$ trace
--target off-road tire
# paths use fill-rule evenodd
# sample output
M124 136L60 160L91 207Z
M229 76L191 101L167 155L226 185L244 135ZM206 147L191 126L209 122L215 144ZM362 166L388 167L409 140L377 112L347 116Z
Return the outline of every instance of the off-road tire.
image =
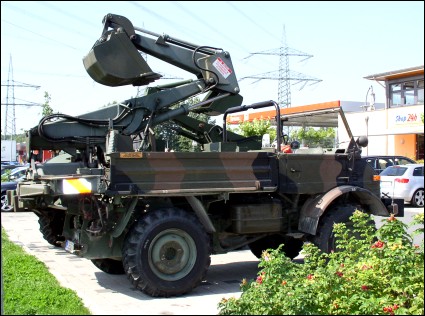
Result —
M424 189L420 189L416 190L412 197L411 202L412 206L417 207L424 207Z
M279 245L283 243L285 245L281 248L287 258L293 259L298 256L301 250L302 250L303 242L302 240L284 236L278 235L270 235L258 240L253 242L248 245L251 251L257 258L261 258L262 252L270 248L275 250Z
M333 227L334 223L345 223L347 228L349 229L353 227L353 223L350 218L356 210L362 211L358 206L354 205L340 206L337 205L330 208L320 219L316 234L312 239L312 243L316 245L321 251L325 253L329 253L332 251L339 251L336 247L336 238L333 231ZM375 223L372 219L368 224L375 227Z
M166 208L153 211L148 213L137 221L127 234L123 244L122 254L124 270L127 276L134 286L152 297L164 297L179 296L189 292L199 285L205 277L211 261L211 246L210 239L202 225L194 214L175 208Z
M108 258L103 258L105 259L93 259L91 260L94 265L99 269L104 272L108 274L112 274L116 275L125 274L123 265L121 261Z
M39 229L43 237L48 243L57 247L61 247L61 242L65 241L65 239L62 235L65 216L64 212L60 211L49 211L42 214L37 214L39 218L38 222L40 227Z

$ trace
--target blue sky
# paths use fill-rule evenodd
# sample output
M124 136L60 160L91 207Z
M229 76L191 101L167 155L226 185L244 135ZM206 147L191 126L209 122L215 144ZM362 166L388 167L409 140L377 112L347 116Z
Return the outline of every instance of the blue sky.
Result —
M248 78L270 72L276 77L280 61L278 55L251 54L267 51L279 51L285 33L287 46L292 50L314 57L288 56L289 68L294 76L312 79L301 90L302 84L291 81L291 106L338 100L364 102L369 86L373 86L377 103L385 103L385 90L377 83L363 78L367 75L424 65L424 1L310 1L105 1L1 1L1 79L2 83L1 102L2 118L1 125L3 134L7 95L12 101L12 90L4 86L8 80L14 80L15 85L22 83L40 88L14 86L13 95L16 103L44 103L44 92L50 93L53 111L76 116L94 110L114 101L122 101L136 95L137 87L107 87L94 82L85 71L82 61L102 32L102 18L109 13L122 15L130 19L135 26L197 44L222 48L230 53L245 104L269 100L278 101L278 80L259 80ZM19 133L37 124L41 118L41 108L15 105L16 129ZM195 79L193 75L168 64L156 62L148 57L148 62L153 70L173 79L163 79L150 85L164 84L183 79ZM12 58L13 78L9 69Z

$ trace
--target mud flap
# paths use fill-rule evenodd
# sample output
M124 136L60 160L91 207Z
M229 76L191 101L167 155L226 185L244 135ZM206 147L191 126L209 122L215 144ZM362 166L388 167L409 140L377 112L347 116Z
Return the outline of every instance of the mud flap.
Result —
M386 207L390 214L394 214L396 218L397 217L404 217L404 200L402 199L380 198Z
M121 86L130 84L137 86L146 85L162 77L160 74L153 72L129 38L125 32L119 33L112 32L108 35L106 40L96 42L92 49L83 59L83 63L86 70L93 80L101 84L108 86Z

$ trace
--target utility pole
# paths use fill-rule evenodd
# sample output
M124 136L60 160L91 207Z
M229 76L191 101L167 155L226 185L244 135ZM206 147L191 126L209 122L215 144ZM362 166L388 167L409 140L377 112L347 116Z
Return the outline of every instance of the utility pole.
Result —
M252 55L275 55L279 56L279 70L255 75L247 76L240 79L241 80L249 78L254 79L258 79L257 81L264 79L274 80L278 80L278 103L279 107L284 108L291 107L291 81L294 81L294 84L303 83L302 87L298 90L301 90L305 87L307 83L313 84L323 81L320 79L312 78L300 73L295 72L290 70L289 63L289 56L301 56L306 57L302 61L312 57L312 55L287 47L286 38L285 26L283 26L283 33L281 47L279 48L260 52L252 53L244 59L254 56Z
M6 103L1 103L1 105L6 105L4 123L5 121L3 135L2 139L7 140L7 137L10 136L10 140L13 140L13 137L16 136L16 124L15 107L16 105L33 106L43 106L40 104L30 102L22 103L15 103L14 87L29 87L39 89L40 86L17 82L13 81L13 75L12 56L10 56L9 70L8 75L7 84L1 84L7 87L6 99Z
M1 103L1 105L6 105L4 120L5 123L2 138L5 142L2 142L2 152L5 147L5 153L9 152L9 157L6 158L10 161L15 161L16 157L16 142L13 141L16 136L16 120L15 107L16 105L35 106L42 106L41 104L31 103L21 103L17 104L15 101L14 88L17 87L30 87L38 89L41 86L37 86L23 83L15 82L13 78L12 55L10 58L9 69L7 83L1 85L7 87L6 99L6 103ZM7 141L9 137L9 143Z

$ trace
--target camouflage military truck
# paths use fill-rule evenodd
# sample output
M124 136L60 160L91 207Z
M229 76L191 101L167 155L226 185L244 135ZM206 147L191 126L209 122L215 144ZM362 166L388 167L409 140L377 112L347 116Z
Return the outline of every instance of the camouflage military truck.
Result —
M196 45L165 35L161 35L136 27L123 16L109 14L104 17L103 34L83 60L87 73L98 83L114 87L125 85L144 86L162 77L153 71L142 57L141 52L192 73L197 78L161 86L149 86L146 94L79 116L56 114L44 117L38 125L28 131L28 157L31 164L26 179L18 184L16 191L7 192L15 211L26 209L38 214L41 233L48 242L89 260L102 271L113 274L126 274L133 285L148 295L166 297L182 295L197 287L206 275L212 254L224 253L247 246L258 258L265 249L284 244L283 250L289 258L298 256L304 241L312 242L328 253L334 248L335 239L332 233L333 222L348 222L353 211L358 209L368 213L384 216L394 213L403 214L403 205L390 200L381 200L379 193L379 182L373 170L361 157L361 148L367 145L367 138L354 139L341 109L335 111L341 115L341 128L346 127L351 140L345 148L324 149L319 152L304 152L293 142L293 154L276 150L289 141L283 133L283 124L289 124L294 117L282 115L276 102L268 101L242 106L242 99L229 53L217 48ZM227 129L226 119L229 114L262 107L276 108L277 147L262 147L261 136L244 137ZM171 122L175 132L201 144L202 152L166 152L158 149L154 128ZM214 125L192 117L190 113L205 114L211 116L223 115L223 126ZM37 152L48 150L64 153L43 164L36 164ZM198 103L192 104L186 101L195 96L204 97ZM301 113L317 115L321 113Z

